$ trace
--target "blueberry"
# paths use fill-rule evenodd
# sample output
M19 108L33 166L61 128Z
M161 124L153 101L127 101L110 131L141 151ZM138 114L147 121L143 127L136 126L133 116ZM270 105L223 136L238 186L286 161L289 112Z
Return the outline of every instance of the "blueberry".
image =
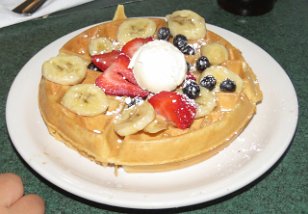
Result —
M98 68L95 64L91 62L87 67L88 69L96 71L102 71L102 70Z
M198 84L193 80L187 80L184 84L184 85L182 89L183 93L187 95L189 98L194 99L198 97L200 93L200 88Z
M174 46L178 48L183 54L188 55L194 55L195 53L195 51L193 47L187 44L187 38L183 35L179 34L174 37L173 42Z
M236 90L236 86L235 82L227 78L227 79L221 82L220 87L221 91L228 92L234 92Z
M173 40L173 42L174 46L178 48L180 50L182 50L186 45L187 47L187 38L183 35L179 34L175 36Z
M184 46L181 50L183 54L188 55L194 55L195 54L195 50L192 46L188 45Z
M166 27L162 27L158 30L157 35L158 39L163 40L167 40L169 39L171 34L170 33L170 29Z
M201 58L200 56L196 62L196 66L197 70L201 72L205 70L206 68L210 67L210 63L207 57L203 56L201 56Z
M210 75L206 75L208 76L203 77L200 82L200 85L206 88L211 91L212 90L213 90L216 84L216 80L214 76Z

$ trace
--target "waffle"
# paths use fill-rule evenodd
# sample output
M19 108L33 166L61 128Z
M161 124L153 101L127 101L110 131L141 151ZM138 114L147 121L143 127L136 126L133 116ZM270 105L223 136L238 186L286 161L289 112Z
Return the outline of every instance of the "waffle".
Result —
M123 108L123 98L107 95L110 104L107 113L92 117L80 116L65 108L60 102L65 93L71 86L66 86L54 83L42 77L39 86L39 109L50 134L60 141L77 151L84 156L104 166L122 167L129 172L150 172L172 170L189 166L205 160L216 154L230 144L245 128L256 112L256 105L262 101L262 94L255 75L243 57L240 51L221 36L207 30L204 40L209 43L218 42L227 48L230 58L222 64L242 78L244 83L242 93L219 93L217 105L213 111L204 117L195 119L191 126L185 130L170 126L159 133L151 134L141 131L131 135L123 137L119 136L113 129L113 119ZM104 36L115 40L119 26L127 18L117 11L115 20L94 26L71 39L60 48L59 53L78 56L90 63L91 59L88 48L91 38ZM100 72L87 69L87 74L82 83L94 83ZM150 18L156 23L157 29L167 25L165 18ZM198 56L187 56L187 61L193 64Z

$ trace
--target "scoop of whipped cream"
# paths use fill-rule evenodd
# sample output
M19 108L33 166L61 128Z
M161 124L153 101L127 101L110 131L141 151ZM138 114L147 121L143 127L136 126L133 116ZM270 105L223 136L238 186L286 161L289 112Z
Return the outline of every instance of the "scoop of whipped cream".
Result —
M166 41L162 40L154 40L144 45L135 53L130 62L129 67L133 69L134 76L138 84L142 89L147 90L151 92L156 93L163 91L171 91L173 90L184 81L186 73L187 67L185 58L183 53L175 47L170 43Z

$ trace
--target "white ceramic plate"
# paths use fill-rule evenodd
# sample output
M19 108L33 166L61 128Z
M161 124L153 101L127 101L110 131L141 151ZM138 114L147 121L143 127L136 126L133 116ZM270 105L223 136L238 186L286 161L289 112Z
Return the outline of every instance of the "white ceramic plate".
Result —
M297 124L298 112L297 97L292 84L285 72L275 60L261 48L244 38L231 32L212 25L208 25L209 29L224 37L241 50L244 56L255 72L258 78L264 94L264 100L257 108L257 113L251 122L241 135L228 147L215 156L204 162L187 168L170 172L143 174L128 174L121 170L116 177L112 168L105 168L90 161L67 147L50 136L39 112L38 105L38 87L41 75L41 66L44 61L57 54L60 47L75 35L79 34L83 29L69 34L57 40L41 50L23 67L13 83L8 96L6 116L8 129L13 143L19 153L32 168L49 181L63 189L78 196L100 203L123 207L152 209L177 207L190 205L208 201L224 196L239 189L253 181L267 171L284 153L291 141Z

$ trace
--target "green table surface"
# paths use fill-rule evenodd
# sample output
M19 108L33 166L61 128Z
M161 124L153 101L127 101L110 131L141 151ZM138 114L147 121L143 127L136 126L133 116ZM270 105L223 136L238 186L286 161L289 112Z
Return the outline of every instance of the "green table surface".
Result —
M192 9L206 18L207 22L232 31L254 42L266 51L284 68L294 85L299 101L299 117L297 129L291 144L287 151L279 161L265 174L249 185L232 194L213 201L181 208L176 208L165 210L152 210L157 212L218 213L308 213L308 120L308 53L307 49L308 45L307 39L308 35L308 0L278 0L273 10L265 15L254 17L243 17L234 15L224 11L217 5L216 0L195 0L191 1L173 0L145 0L143 1L130 1L125 4L127 16L163 16L175 10L182 9ZM80 6L52 14L45 18L41 18L6 27L0 29L0 118L0 173L7 172L12 172L20 175L24 183L26 193L37 193L46 200L46 213L144 213L144 210L125 209L91 202L73 195L59 188L46 180L29 167L18 154L14 148L7 130L5 115L6 107L6 101L10 87L15 77L26 62L41 49L56 39L70 32L92 24L112 19L117 3L125 1L112 1L98 0Z

